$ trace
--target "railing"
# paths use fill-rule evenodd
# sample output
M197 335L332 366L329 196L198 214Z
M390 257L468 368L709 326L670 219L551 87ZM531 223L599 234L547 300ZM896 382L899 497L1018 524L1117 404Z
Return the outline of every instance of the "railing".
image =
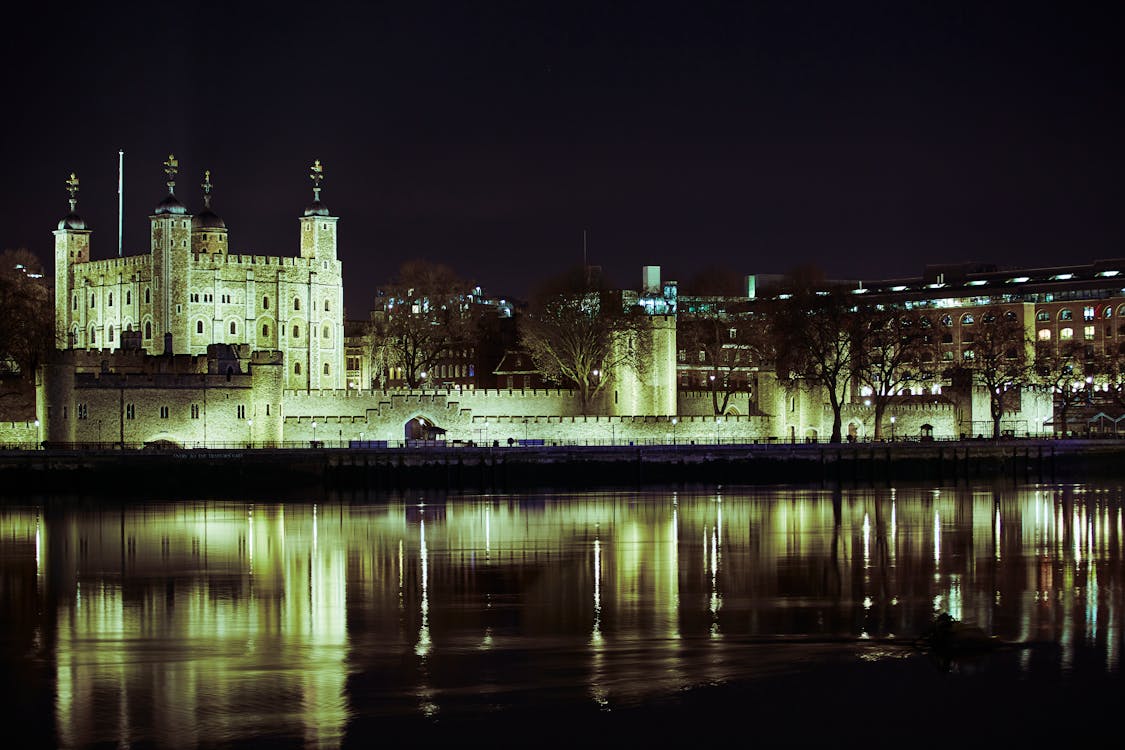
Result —
M189 441L184 443L95 441L87 442L0 442L0 452L51 450L98 452L125 451L157 454L190 450L298 450L359 451L412 448L431 449L466 449L483 448L521 450L532 448L572 447L611 448L640 447L672 451L712 447L738 447L742 448L784 446L800 449L834 445L847 446L880 446L939 443L944 444L978 444L994 442L991 437L941 437L897 436L876 441L871 439L845 440L834 444L825 439L811 438L786 439L771 437L755 439L723 438L695 438L667 440L662 438L618 439L488 439L481 441L465 440L354 440L248 441ZM1077 443L1122 440L1125 435L1097 434L1064 437L1047 434L1004 435L999 442Z

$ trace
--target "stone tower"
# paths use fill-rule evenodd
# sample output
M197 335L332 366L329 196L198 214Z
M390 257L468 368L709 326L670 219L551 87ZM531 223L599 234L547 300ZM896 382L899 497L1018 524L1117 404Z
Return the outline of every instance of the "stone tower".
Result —
M191 249L193 254L211 254L224 255L228 253L229 245L228 230L224 222L213 210L211 204L213 187L210 170L205 170L204 179L202 184L204 209L191 220Z
M150 216L153 271L153 316L155 323L153 332L154 348L170 355L179 341L182 350L188 339L188 317L184 309L184 302L187 298L187 281L192 219L187 209L174 194L178 162L172 154L164 163L169 193ZM163 349L159 343L162 338L164 342Z
M310 178L313 183L313 202L306 207L300 221L300 257L309 263L309 281L307 289L307 304L309 337L307 355L307 388L333 389L341 387L344 382L344 349L342 271L337 256L337 217L332 216L320 196L324 170L320 160L315 160L310 169Z
M76 212L77 196L80 181L73 172L66 182L69 197L70 212L59 221L57 229L53 232L55 239L55 319L56 347L76 346L78 342L66 339L75 337L75 330L84 330L84 320L80 319L87 308L84 300L77 299L73 281L73 269L76 264L88 263L90 256L90 232L85 222Z

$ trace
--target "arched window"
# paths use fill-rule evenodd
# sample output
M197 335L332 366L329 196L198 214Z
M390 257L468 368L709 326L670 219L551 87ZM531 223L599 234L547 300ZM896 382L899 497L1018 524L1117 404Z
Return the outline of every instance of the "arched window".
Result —
M329 363L324 363L323 368L323 374L325 375L329 375L330 373L330 368Z
M328 299L325 299L324 304L324 311L327 312L330 310L329 301Z
M326 340L330 338L330 327L326 323L322 330L322 338Z
M111 324L108 329L107 343L112 346L114 339L114 328Z
M1059 313L1058 319L1061 321L1068 321L1073 319L1072 311L1069 309L1062 309Z
M131 290L127 290L126 295L126 306L131 305Z
M232 335L236 335L236 324L233 320L230 324L230 334Z
M202 319L197 322L196 330L197 334L203 334L204 330L204 325Z
M1113 310L1112 306L1107 305L1103 312L1103 317L1108 319L1113 317Z
M300 362L296 362L294 365L294 374L299 375L301 374L301 366Z
M263 299L263 309L269 309L269 300L268 296L264 296Z
M263 324L262 329L262 336L264 337L268 337L269 335L269 325L267 324Z
M107 306L112 308L113 304L113 295L111 291L108 295L108 299Z
M1017 321L1017 314L1013 311L1009 310L1004 313L1004 319L1007 321Z
M90 329L90 336L89 340L91 345L96 344L96 328L92 326Z
M73 298L73 310L77 310L78 308L78 296L76 293Z
M152 335L151 322L146 321L144 329L144 339L151 339Z
M947 314L941 317L940 321L943 326L948 327L952 327L953 323L952 317Z
M1073 339L1073 328L1065 327L1060 330L1059 336L1060 340L1069 340Z
M94 308L95 306L95 298L94 294L90 294L90 308Z
M970 313L966 313L961 316L960 321L961 325L972 325L976 322L974 316Z
M299 298L294 298L293 308L296 312L300 310L300 302Z
M1050 321L1050 313L1045 310L1039 310L1036 314L1036 320L1039 322L1045 322Z
M150 289L146 287L145 292L145 304L150 304L151 300Z
M1051 341L1051 329L1040 329L1037 334L1038 340L1043 341Z
M300 336L300 330L299 325L294 324L293 329L293 334L292 334L294 339L298 339Z

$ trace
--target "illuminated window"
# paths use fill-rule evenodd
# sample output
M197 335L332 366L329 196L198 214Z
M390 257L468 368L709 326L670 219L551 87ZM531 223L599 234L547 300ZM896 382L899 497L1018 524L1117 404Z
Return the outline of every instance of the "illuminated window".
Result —
M970 313L966 313L961 316L960 321L961 325L972 325L976 322L974 316Z
M947 314L941 317L940 322L942 326L948 327L952 327L953 323L952 317Z
M1103 312L1103 317L1108 319L1113 317L1113 310L1112 306L1107 305Z
M1085 306L1083 309L1083 321L1091 321L1095 319L1095 308L1092 306Z
M1095 326L1091 325L1085 325L1084 328L1084 340L1093 340L1095 337Z
M1071 340L1073 337L1073 329L1068 327L1060 329L1060 334L1059 336L1060 340Z
M975 359L975 352L971 349L964 350L962 355L964 360L971 361Z
M1059 313L1058 319L1061 321L1068 321L1073 319L1072 311L1069 309L1062 309Z
M1043 341L1051 341L1051 333L1050 329L1040 329L1038 332L1038 340Z

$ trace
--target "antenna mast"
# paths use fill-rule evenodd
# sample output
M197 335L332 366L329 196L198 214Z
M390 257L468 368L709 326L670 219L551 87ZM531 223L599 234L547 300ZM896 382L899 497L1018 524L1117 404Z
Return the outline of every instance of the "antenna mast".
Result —
M119 171L118 194L119 211L118 212L118 256L122 258L123 252L123 149L119 149Z

